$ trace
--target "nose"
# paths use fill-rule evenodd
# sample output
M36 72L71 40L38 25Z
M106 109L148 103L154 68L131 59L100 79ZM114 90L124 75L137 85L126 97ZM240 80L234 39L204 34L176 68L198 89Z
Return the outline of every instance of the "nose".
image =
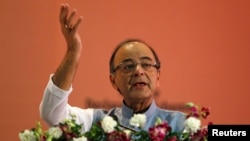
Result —
M145 71L142 67L140 63L138 63L135 68L134 72L134 76L138 76L146 74L145 73Z

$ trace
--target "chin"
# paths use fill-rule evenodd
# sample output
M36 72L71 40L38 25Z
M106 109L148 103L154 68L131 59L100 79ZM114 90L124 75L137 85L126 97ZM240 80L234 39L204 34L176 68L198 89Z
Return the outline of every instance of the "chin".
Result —
M141 93L134 93L130 94L131 98L139 100L141 100L149 99L153 96L150 94L145 94L145 92L143 93L139 92Z

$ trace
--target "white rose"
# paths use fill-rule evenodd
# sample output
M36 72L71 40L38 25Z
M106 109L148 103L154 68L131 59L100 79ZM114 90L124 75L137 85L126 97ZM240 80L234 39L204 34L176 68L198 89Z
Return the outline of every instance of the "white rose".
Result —
M36 141L36 136L35 136L33 131L27 130L22 131L24 132L19 133L19 137L20 141Z
M127 135L125 136L128 136L129 137L131 133L131 130L126 129L122 131Z
M105 116L102 121L101 124L102 127L106 133L110 133L111 132L115 130L113 129L117 126L117 122L110 116Z
M60 138L63 132L62 131L59 127L50 127L48 131L48 134L54 138L56 139Z
M73 138L73 141L87 141L87 138L83 136L78 138Z
M198 119L194 117L190 117L184 121L184 128L185 126L184 132L192 133L196 133L200 128L201 124L201 121Z
M134 115L130 120L130 125L137 127L139 127L143 128L146 122L146 115L142 114L134 114Z

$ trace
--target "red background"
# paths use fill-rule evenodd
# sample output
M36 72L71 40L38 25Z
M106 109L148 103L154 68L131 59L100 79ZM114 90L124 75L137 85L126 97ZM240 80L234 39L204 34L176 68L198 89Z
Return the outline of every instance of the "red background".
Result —
M211 107L211 115L208 119L215 123L226 124L250 124L249 96L250 92L250 39L250 2L246 0L187 0L108 0L104 1L90 0L59 0L53 1L49 0L37 1L32 0L18 1L1 1L0 8L0 32L0 67L0 84L1 88L0 101L1 125L0 134L1 140L17 141L19 131L33 127L36 121L40 120L38 107L50 73L53 73L65 53L65 42L60 32L58 16L60 4L66 2L78 10L78 15L82 15L84 19L79 30L83 40L84 49L78 71L73 84L74 90L70 98L70 104L86 108L86 99L89 98L100 103L120 102L120 96L112 87L109 81L108 62L114 47L121 41L130 37L141 38L153 46L158 53L162 63L160 82L161 90L156 102L174 105L191 101L203 106Z

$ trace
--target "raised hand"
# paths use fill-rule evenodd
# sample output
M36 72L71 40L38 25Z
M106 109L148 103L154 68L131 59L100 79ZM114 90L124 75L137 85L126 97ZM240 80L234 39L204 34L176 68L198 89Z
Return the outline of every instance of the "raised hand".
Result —
M69 12L69 5L67 4L62 4L60 8L60 13L59 17L61 26L61 30L66 41L67 45L67 50L65 55L63 59L55 72L53 78L52 76L52 81L53 81L55 85L62 89L67 90L69 89L71 85L75 75L80 58L81 54L82 46L81 39L78 33L78 29L80 24L82 20L82 16L78 18L74 24L73 21L74 17L75 19L76 13L76 9L71 12Z
M61 30L66 41L67 45L67 51L72 52L72 51L76 53L80 51L81 51L82 47L81 39L78 33L78 29L80 24L82 20L82 18L81 16L77 19L75 23L73 23L73 19L75 18L76 14L76 10L74 9L70 12L68 4L61 4L60 13L59 18L61 26Z

